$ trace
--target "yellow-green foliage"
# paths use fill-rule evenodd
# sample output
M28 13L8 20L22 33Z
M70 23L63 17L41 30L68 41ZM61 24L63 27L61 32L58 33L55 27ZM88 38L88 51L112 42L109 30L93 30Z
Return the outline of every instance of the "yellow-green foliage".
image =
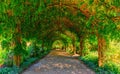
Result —
M4 59L3 58L6 51L1 49L0 50L0 64L3 64L4 63Z
M107 61L111 61L115 63L120 64L120 58L119 60L120 54L120 42L118 41L114 41L116 40L112 41L109 43L109 48L107 49L106 56L107 58L106 59Z

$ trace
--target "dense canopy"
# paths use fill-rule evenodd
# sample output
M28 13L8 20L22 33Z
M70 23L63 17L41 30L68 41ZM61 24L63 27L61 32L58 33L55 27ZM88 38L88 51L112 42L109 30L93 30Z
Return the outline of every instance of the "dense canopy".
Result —
M105 54L104 54L107 48L110 41L113 40L120 40L120 0L0 0L0 37L1 47L4 49L8 49L12 50L17 57L21 56L25 54L25 47L26 47L25 43L32 41L36 43L42 43L42 47L47 46L47 48L52 48L52 44L57 40L62 40L64 44L64 48L68 46L70 42L72 45L73 43L73 52L74 54L79 53L81 57L82 56L84 55L83 51L85 47L85 40L88 39L92 42L90 43L96 42L97 46L96 50L98 51L98 62L99 66L102 66L105 60ZM20 63L16 64L19 65Z

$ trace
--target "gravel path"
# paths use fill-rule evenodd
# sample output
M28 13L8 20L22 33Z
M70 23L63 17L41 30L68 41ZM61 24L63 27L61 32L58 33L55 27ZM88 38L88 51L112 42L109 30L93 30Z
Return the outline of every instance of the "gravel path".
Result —
M78 60L76 56L72 56L68 54L67 53L60 50L53 50L51 53L42 59L37 63L33 65L21 74L95 74L95 72L94 72L83 64L82 62Z

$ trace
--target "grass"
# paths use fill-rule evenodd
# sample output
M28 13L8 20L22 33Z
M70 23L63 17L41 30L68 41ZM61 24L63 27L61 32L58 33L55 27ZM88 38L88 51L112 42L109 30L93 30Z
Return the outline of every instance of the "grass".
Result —
M48 54L48 52L44 52L46 53L42 53L44 54L39 57L32 57L23 62L22 63L20 67L19 68L15 66L9 67L5 67L0 69L0 74L19 74L26 69L31 65L37 61L42 58L46 55Z
M118 64L113 63L115 62L110 61L105 63L103 67L98 67L98 62L97 64L98 61L97 52L91 52L87 55L79 58L81 60L86 64L92 69L97 73L95 74L120 74L120 65Z
M22 56L22 62L20 66L21 67L17 67L13 65L13 61L11 61L13 66L10 66L6 65L10 63L9 62L10 58L6 57L9 56L8 53L8 51L4 50L0 50L3 52L0 52L0 64L4 64L6 66L2 68L0 68L0 74L19 74L31 65L37 61L42 58L50 52L50 50L45 48L43 49L39 48L39 49L36 48L32 46L31 45L29 49L28 47L27 54ZM36 49L39 51L33 51ZM37 53L37 54L35 53L38 52ZM33 55L35 54L37 55Z

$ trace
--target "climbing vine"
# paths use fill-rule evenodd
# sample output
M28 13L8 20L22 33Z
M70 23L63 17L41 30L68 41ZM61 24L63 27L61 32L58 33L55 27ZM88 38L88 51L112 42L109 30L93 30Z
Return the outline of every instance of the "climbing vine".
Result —
M0 38L5 38L2 40L8 40L8 42L12 42L10 46L14 46L13 47L15 54L21 54L18 56L16 56L19 61L17 65L20 65L20 57L24 54L25 50L22 46L23 39L31 40L32 39L38 41L36 40L40 40L42 41L42 45L43 47L45 42L46 43L48 42L51 46L54 39L54 37L62 38L64 40L67 38L63 36L65 35L69 37L73 45L74 49L74 54L76 54L76 50L75 41L79 40L80 53L81 57L83 54L82 52L84 48L84 40L91 35L95 35L97 39L98 45L97 52L98 50L98 63L101 67L104 63L104 52L106 48L108 38L113 39L119 39L120 33L120 20L120 8L119 3L120 5L120 0L114 0L116 1L110 0L69 0L59 0L61 1L55 0L16 0L18 1L12 0L3 0L1 1L0 2ZM66 42L67 44L67 39Z

